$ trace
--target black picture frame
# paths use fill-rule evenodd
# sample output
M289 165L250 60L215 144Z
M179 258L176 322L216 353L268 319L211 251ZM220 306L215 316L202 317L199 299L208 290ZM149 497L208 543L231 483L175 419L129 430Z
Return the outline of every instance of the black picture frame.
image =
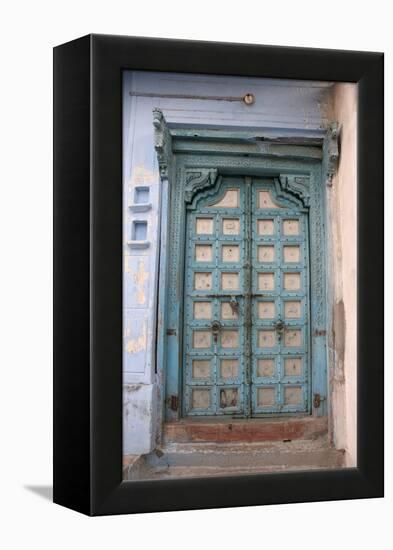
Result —
M383 492L383 184L383 53L378 53L188 41L103 35L89 35L54 48L54 502L89 515L98 515L381 497ZM358 83L358 455L357 468L210 478L122 482L122 71L126 69L353 82Z

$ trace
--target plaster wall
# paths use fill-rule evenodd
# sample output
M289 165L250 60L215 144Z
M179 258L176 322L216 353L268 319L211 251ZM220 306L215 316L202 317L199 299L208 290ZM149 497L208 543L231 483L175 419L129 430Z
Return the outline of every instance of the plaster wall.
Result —
M162 208L166 209L165 198L160 181L155 151L152 112L154 107L159 107L170 125L200 125L217 128L262 129L265 135L287 134L308 137L321 137L331 115L328 99L331 95L332 83L310 82L183 74L138 72L126 71L123 77L123 213L124 309L123 322L124 328L123 373L124 391L124 423L123 436L124 454L146 454L154 448L159 430L161 394L164 381L160 367L156 365L156 324L159 254L162 247L159 222ZM340 258L339 269L350 269L354 259L335 252L348 244L354 250L350 222L345 213L334 223L334 242L332 256ZM338 442L344 441L353 400L344 383L335 386L332 410L347 420L336 425ZM353 189L344 169L350 171L353 158L349 156L341 165L337 178L346 179L338 197L333 184L328 207L337 219L337 210L330 203L353 201ZM340 274L334 284L335 296L344 296L349 308L353 301L351 278L340 286ZM349 124L346 93L335 88L337 114ZM135 203L135 193L138 186L150 189L146 208L141 210ZM134 222L146 222L146 236L142 245L133 242ZM247 93L255 94L255 102L250 107L241 101L228 101L216 99L220 97L242 97ZM348 342L345 347L343 363L353 364L354 342ZM179 94L199 96L215 96L210 100L164 97L171 94ZM342 136L345 140L343 154L351 153L351 138L346 129ZM349 317L348 336L352 325ZM345 400L339 396L340 390Z
M331 235L329 251L330 279L331 284L328 304L330 316L329 349L331 405L331 435L336 447L345 450L346 466L356 466L356 439L357 424L356 420L357 364L356 316L357 308L357 279L356 275L357 255L357 206L356 202L357 182L357 88L355 84L340 83L334 86L332 97L332 115L339 122L340 132L340 159L337 172L328 191L328 216Z

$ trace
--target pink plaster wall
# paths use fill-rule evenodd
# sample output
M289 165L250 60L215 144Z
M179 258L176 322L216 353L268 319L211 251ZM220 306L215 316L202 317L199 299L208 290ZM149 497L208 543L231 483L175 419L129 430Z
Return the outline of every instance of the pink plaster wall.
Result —
M357 307L357 276L356 272L357 256L357 205L356 201L357 185L357 84L340 83L335 85L333 96L333 113L340 126L340 160L338 170L328 193L328 207L331 224L331 242L330 251L333 281L331 290L333 298L330 310L332 335L330 341L330 377L332 404L332 432L335 446L346 450L346 466L356 466L357 443L356 438L357 425L356 412L357 370L356 329Z

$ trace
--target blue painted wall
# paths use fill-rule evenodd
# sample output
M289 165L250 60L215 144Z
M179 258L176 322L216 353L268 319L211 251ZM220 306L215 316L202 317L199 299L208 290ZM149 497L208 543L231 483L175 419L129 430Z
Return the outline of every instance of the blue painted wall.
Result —
M159 250L164 251L163 233L160 246L160 217L165 227L166 195L160 182L154 143L152 109L158 106L171 126L201 125L205 127L246 129L255 128L262 129L265 135L278 135L321 136L328 122L326 110L332 83L327 83L166 73L154 73L126 71L123 76L123 263L124 268L123 307L124 344L123 348L124 416L123 432L124 454L138 454L150 452L155 446L159 431L161 413L162 381L161 372L156 373L156 346L155 342L159 259ZM173 94L224 97L242 97L247 93L253 93L256 102L249 106L240 101L229 101L159 97L150 96Z

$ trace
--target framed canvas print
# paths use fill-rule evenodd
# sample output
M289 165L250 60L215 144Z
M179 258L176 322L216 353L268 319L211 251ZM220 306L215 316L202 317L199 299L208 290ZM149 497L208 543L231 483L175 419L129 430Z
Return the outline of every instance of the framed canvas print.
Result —
M383 493L383 54L376 53L89 35L54 49L54 502L93 515L377 497Z

